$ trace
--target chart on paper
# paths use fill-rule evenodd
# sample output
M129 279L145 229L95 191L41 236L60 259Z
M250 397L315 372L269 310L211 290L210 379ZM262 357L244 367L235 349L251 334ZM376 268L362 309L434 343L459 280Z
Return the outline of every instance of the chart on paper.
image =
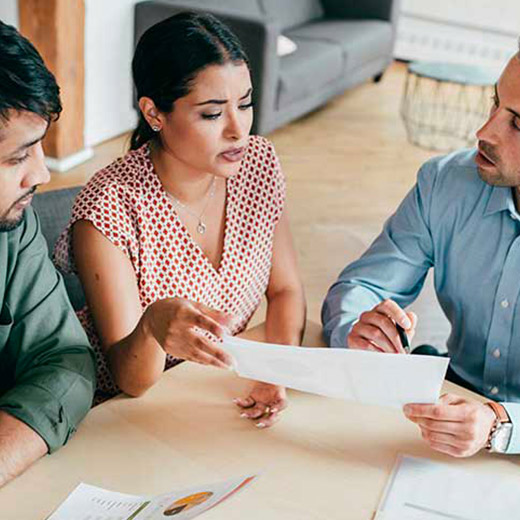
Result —
M453 465L437 463L424 459L405 456L400 456L389 479L375 519L380 520L498 520L518 518L520 509L520 476L515 473L509 475L497 474L480 469L472 472L456 467L456 460Z
M83 483L79 485L47 520L156 520L174 517L178 520L189 520L214 507L249 485L256 479L256 474L215 484L205 485L155 496L151 497L131 495L112 491Z

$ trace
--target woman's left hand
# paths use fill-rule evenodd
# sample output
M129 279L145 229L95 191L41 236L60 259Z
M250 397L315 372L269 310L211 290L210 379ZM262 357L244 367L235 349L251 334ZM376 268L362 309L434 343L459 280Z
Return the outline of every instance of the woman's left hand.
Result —
M280 412L287 407L286 391L284 387L261 382L255 382L246 398L238 398L234 399L234 403L240 408L241 413L241 417L247 418L253 420L258 428L267 428L273 425L279 418Z

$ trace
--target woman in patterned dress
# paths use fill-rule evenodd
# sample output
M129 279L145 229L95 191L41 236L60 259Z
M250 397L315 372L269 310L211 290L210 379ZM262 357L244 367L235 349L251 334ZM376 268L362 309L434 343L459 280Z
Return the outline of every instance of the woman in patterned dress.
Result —
M249 136L253 116L251 79L246 55L230 30L210 14L180 13L151 27L139 41L132 64L140 111L140 121L132 137L130 152L95 174L75 200L71 222L56 245L55 260L61 269L78 272L89 304L78 314L98 354L98 403L120 391L138 397L157 381L164 370L183 360L229 368L230 358L219 346L217 338L243 331L263 298L267 296L266 342L300 345L305 321L305 303L287 218L284 178L272 144L259 136ZM247 397L234 400L242 415L255 421L258 427L270 427L286 404L285 388L253 381Z

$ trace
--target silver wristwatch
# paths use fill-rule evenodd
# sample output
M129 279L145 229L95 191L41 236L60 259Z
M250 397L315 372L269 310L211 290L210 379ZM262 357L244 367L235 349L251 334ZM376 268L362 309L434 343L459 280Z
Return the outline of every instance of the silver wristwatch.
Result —
M498 424L495 430L491 435L489 442L489 451L493 453L505 453L509 445L512 433L512 423L502 423Z
M507 450L511 439L513 427L506 410L501 404L492 401L485 403L491 407L496 416L496 419L490 434L486 448L493 453L505 453Z

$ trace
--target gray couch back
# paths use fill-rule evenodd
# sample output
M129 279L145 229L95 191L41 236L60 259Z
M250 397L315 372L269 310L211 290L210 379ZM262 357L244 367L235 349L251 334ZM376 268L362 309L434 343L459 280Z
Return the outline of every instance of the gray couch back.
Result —
M311 21L323 17L324 11L320 1L318 0L257 0L260 4L265 15L278 22L282 31L294 27L302 25Z
M40 220L42 232L46 240L49 249L49 253L52 254L54 246L61 232L66 228L71 216L73 202L82 187L75 187L60 190L38 193L34 196L32 204ZM66 288L70 299L74 309L79 310L85 306L85 299L82 287L78 277L70 274L63 274Z
M186 0L184 3L187 9L207 9L208 12L214 12L216 8L224 10L228 13L235 12L243 16L267 17L277 22L281 31L307 23L312 20L323 17L324 11L320 0L217 0Z
M217 8L224 9L228 12L235 12L239 14L257 16L261 16L263 13L261 5L262 0L217 0L219 1L211 0L185 0L184 2L185 8L179 9L181 11L192 9L197 10L204 9L208 12L213 12ZM177 2L173 2L173 4L177 4Z

